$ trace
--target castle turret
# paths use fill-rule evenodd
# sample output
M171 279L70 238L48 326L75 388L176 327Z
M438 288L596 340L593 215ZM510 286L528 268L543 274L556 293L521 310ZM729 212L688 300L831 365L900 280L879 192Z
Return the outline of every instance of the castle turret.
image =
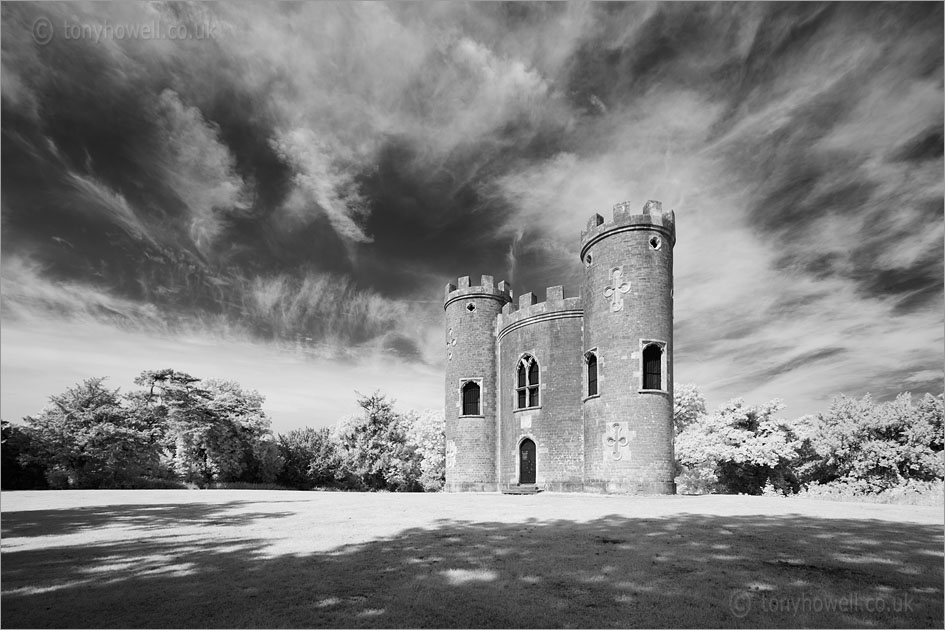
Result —
M585 268L582 291L584 312L585 394L583 405L585 447L584 482L585 490L636 493L671 493L675 492L673 461L673 249L675 242L675 217L673 211L663 212L660 202L648 201L640 214L630 214L627 203L617 204L610 224L595 214L582 234L581 259Z
M496 437L497 433L495 335L496 318L511 299L511 292L504 281L494 285L492 276L483 275L479 286L470 286L469 277L459 278L458 285L447 284L445 297L446 331L445 409L446 417L446 491L497 491L496 462Z

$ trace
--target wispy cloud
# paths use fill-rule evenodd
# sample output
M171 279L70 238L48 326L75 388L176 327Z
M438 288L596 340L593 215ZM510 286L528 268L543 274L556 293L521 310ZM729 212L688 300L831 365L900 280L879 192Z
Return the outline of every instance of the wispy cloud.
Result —
M335 231L344 238L356 242L368 242L372 240L358 224L358 219L368 211L366 199L359 192L352 170L346 170L341 156L330 157L328 150L310 129L302 128L279 134L272 141L274 149L293 169L296 189L288 198L283 209L298 222L305 223L308 215L325 214Z
M285 275L252 278L246 290L245 315L257 327L265 327L277 339L294 340L309 348L322 348L328 356L382 353L394 354L410 360L437 360L427 355L430 345L429 332L439 309L431 309L426 304L387 298L371 292L357 289L350 280L337 276L307 274L300 279Z
M199 250L206 251L222 230L221 217L247 210L251 193L243 180L235 171L234 159L228 148L221 141L218 126L205 120L199 109L182 103L178 94L171 90L164 90L157 99L156 107L157 111L156 122L159 146L163 149L163 159L160 163L160 175L184 205L189 219L189 235Z
M106 323L122 328L166 331L161 313L151 305L117 297L90 284L68 281L52 281L46 277L41 264L15 256L5 256L2 265L2 315L5 322L37 318L46 319L59 319Z
M120 226L132 239L154 243L149 229L121 193L113 190L93 176L89 176L69 171L66 175L67 182L74 188L77 201L76 206L80 211L91 213L99 213L112 222Z
M215 339L265 343L317 359L342 358L362 362L375 355L422 363L436 363L439 359L436 329L440 307L431 303L389 298L355 287L350 280L340 276L308 273L301 277L286 274L267 276L219 278L214 291L203 296L214 307L203 311L160 308L155 304L122 298L91 283L49 279L38 262L14 256L6 256L2 268L3 317L5 321L71 321L112 325L140 333L196 335Z

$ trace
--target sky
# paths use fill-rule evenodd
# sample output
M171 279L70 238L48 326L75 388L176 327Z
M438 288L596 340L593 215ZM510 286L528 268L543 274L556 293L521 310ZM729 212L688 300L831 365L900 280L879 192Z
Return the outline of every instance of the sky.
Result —
M356 393L384 392L403 410L443 409L443 287L460 276L488 274L511 283L515 295L563 284L566 296L578 295L580 231L594 212L610 218L614 203L659 200L678 217L675 259L675 381L699 385L711 409L738 395L753 404L781 397L788 418L825 410L837 393L886 399L902 391L942 393L945 350L943 335L943 3L245 3L215 4L141 3L2 3L0 129L0 410L7 421L37 413L51 396L88 377L107 376L109 385L128 392L140 371L172 367L201 378L229 378L263 394L274 431L331 424L356 410Z

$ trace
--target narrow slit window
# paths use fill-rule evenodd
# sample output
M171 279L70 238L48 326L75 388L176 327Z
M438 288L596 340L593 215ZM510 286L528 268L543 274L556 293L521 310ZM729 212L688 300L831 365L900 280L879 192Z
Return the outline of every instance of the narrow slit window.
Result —
M651 389L658 390L662 389L662 348L657 344L648 344L643 351L643 389Z
M587 354L587 396L594 396L598 394L598 363L596 355L592 352Z
M481 415L481 393L479 384L471 381L462 386L462 397L463 415Z
M530 407L535 407L540 404L539 395L539 367L536 360L533 357L526 355L519 362L517 369L516 403L516 408L519 409Z

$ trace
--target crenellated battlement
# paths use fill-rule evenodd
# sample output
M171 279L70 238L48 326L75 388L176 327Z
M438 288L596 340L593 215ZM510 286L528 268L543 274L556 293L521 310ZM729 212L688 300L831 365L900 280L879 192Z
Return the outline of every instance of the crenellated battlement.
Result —
M586 229L582 231L580 257L583 261L587 250L594 244L610 234L634 230L655 230L664 234L669 240L671 246L675 245L676 238L675 215L673 210L663 211L661 201L648 200L644 206L641 214L631 214L629 202L621 202L613 206L613 221L605 223L604 218L599 214L592 215L587 224Z
M502 312L497 318L496 325L496 335L500 338L510 331L530 323L564 317L580 317L583 313L583 303L581 297L564 298L562 286L554 286L546 289L546 301L537 303L537 297L532 293L526 293L519 296L518 303L510 302L503 307Z
M471 285L469 276L460 277L457 284L448 283L445 288L444 309L457 300L465 298L480 298L495 299L505 303L512 302L512 292L506 280L495 283L492 275L481 275L480 285Z

